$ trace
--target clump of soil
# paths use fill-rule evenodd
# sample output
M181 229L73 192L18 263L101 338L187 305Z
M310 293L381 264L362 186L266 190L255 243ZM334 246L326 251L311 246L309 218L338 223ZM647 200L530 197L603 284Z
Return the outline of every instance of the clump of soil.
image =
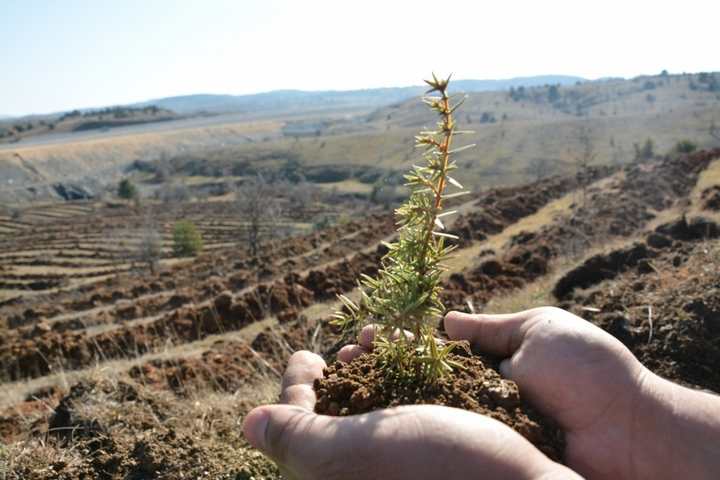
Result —
M562 460L565 443L562 431L548 419L543 417L521 399L517 385L512 381L504 379L479 356L468 356L452 355L451 359L461 364L464 368L456 368L453 373L432 384L419 384L391 375L377 366L377 355L371 353L359 357L349 363L337 362L327 368L324 377L315 381L314 386L318 399L315 409L317 413L338 416L342 416L366 413L375 410L403 405L430 404L459 408L485 415L504 423L521 434L553 460Z
M706 189L702 192L703 208L707 210L716 211L720 211L720 185L716 185Z

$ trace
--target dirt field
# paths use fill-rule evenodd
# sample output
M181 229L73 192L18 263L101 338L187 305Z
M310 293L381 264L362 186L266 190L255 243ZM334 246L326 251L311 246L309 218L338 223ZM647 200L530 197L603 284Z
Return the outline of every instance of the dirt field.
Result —
M18 218L0 217L0 380L0 466L4 460L7 478L69 479L80 478L184 478L278 478L277 470L243 442L238 421L254 404L275 400L279 376L291 352L307 348L331 357L343 341L326 321L337 306L336 293L355 295L357 275L374 273L395 228L393 216L386 211L356 213L324 229L295 229L289 236L263 245L260 263L250 262L237 234L243 223L220 201L153 212L157 223L164 226L165 257L155 274L127 259L147 212L82 203L33 207ZM719 215L713 199L719 185L720 149L664 158L623 167L593 169L578 177L553 177L522 186L487 189L464 200L450 229L461 238L445 282L444 302L448 308L492 310L554 304L570 309L618 337L649 367L668 378L694 387L720 391L716 365L720 359L720 306L717 301ZM209 248L198 257L178 260L169 253L169 227L176 218L190 218L199 225ZM287 219L295 225L311 225L326 212L308 211L303 218Z

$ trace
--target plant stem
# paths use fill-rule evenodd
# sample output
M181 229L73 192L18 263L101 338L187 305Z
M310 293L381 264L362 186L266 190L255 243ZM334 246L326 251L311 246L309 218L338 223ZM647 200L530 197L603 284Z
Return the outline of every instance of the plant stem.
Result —
M438 147L442 153L441 174L437 188L433 189L435 196L433 214L428 221L426 236L420 258L423 259L422 267L419 272L424 275L427 270L427 250L432 240L432 233L434 230L437 217L442 207L442 196L446 187L447 180L447 169L450 155L449 153L453 135L452 116L447 89L441 89L443 114L443 131L445 136L442 142Z

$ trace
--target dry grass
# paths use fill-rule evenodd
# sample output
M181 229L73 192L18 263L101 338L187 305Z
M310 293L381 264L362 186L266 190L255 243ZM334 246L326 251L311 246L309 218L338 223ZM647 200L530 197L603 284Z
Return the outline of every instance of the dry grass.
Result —
M46 265L38 266L9 266L7 273L22 275L64 275L68 276L77 275L96 274L99 276L108 273L109 270L118 271L126 270L130 268L130 264L115 264L110 267L109 266L97 267L62 267Z
M557 258L553 261L551 272L522 288L500 296L493 297L486 305L483 313L510 313L543 306L554 305L557 301L551 292L558 280L568 272L582 263L587 259L598 254L605 254L631 244L636 239L620 239L589 249L581 256L565 256Z
M209 389L190 390L188 396L180 398L169 392L152 390L127 378L109 377L101 371L95 371L83 378L81 382L93 388L71 403L74 421L92 421L100 430L81 430L67 446L50 436L39 436L0 447L0 479L24 480L31 471L34 479L55 479L58 471L64 472L65 478L80 478L82 472L97 472L96 462L103 460L108 453L121 457L121 468L127 470L126 478L208 478L232 480L238 478L279 478L275 467L245 443L241 433L241 417L253 406L274 401L277 396L276 378L261 380L231 394L214 392ZM133 391L134 400L126 401L122 392ZM107 452L91 446L99 439ZM38 413L36 417L43 418L48 413ZM146 446L139 450L138 445Z
M365 195L370 194L373 188L373 185L355 180L343 180L345 181L322 183L316 185L324 190L331 191L335 189L340 193L357 194L361 194Z
M502 314L516 312L538 307L552 305L556 302L552 294L552 290L556 282L560 275L547 275L536 281L533 282L518 290L505 295L494 297L485 305L482 313L495 314Z
M573 202L575 193L571 192L558 199L551 202L533 214L523 218L509 226L496 235L489 236L485 241L475 242L469 247L455 251L448 260L444 262L448 270L445 275L461 271L466 268L470 268L477 262L478 256L483 250L490 249L498 251L514 236L521 232L534 232L557 219L571 213L570 206Z
M710 164L707 169L702 172L694 189L689 198L692 203L690 210L691 213L698 214L715 219L716 221L720 221L720 212L711 212L702 210L702 193L708 188L714 186L720 186L720 159L717 159Z
M273 316L258 322L254 322L241 330L212 335L194 342L176 344L168 343L163 349L150 353L139 355L129 359L105 360L101 363L85 369L69 371L58 369L56 373L39 378L2 384L3 394L0 398L0 410L16 405L34 391L52 386L59 386L66 390L72 385L85 378L117 378L136 366L155 360L171 360L186 357L198 356L219 340L231 340L249 342L259 333L269 326L277 325L277 319ZM327 306L330 312L334 311L331 306ZM278 382L276 377L273 382L273 386Z
M703 190L715 185L720 185L720 158L712 162L701 174L695 189L693 192L692 197L699 196Z

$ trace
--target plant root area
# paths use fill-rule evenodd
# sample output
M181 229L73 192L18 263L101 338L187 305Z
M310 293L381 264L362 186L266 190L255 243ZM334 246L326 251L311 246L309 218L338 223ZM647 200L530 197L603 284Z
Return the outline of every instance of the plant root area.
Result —
M349 363L336 362L325 369L324 377L315 381L314 387L318 399L315 409L317 413L335 416L344 416L365 413L380 409L406 405L428 404L459 408L488 416L509 426L522 435L550 458L556 461L562 461L565 444L563 432L549 419L541 415L521 399L517 385L512 381L503 378L479 356L450 355L451 359L463 366L433 384L409 380L405 377L394 376L379 367L377 356L373 353L360 356Z

